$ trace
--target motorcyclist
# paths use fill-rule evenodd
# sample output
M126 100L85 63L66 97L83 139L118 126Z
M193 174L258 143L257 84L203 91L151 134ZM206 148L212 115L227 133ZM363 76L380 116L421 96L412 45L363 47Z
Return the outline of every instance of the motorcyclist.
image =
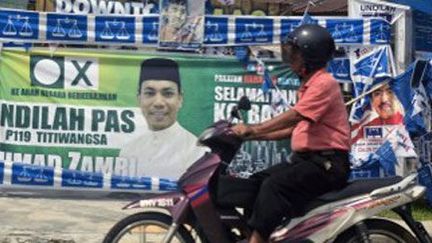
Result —
M327 63L332 57L335 47L334 40L325 28L315 25L302 25L289 34L287 39L281 45L282 58L299 77L301 81L299 91L299 100L293 108L267 121L253 125L237 124L232 128L235 133L247 140L273 140L291 137L291 149L290 162L276 165L258 173L252 176L262 182L253 210L252 215L248 223L254 230L249 242L254 243L267 241L274 228L281 223L284 218L288 219L302 213L304 205L316 197L329 191L343 187L346 183L350 171L349 166L350 132L347 112L343 102L342 94L338 83L325 69Z

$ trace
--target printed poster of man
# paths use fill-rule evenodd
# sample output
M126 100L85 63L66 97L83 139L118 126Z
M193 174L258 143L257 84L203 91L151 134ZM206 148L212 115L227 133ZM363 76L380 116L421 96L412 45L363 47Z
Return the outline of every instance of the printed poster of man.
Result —
M413 144L405 127L404 120L405 113L404 108L392 89L392 85L395 80L391 78L376 78L371 86L364 92L368 93L365 98L363 110L363 115L359 122L352 124L351 131L352 140L351 161L355 169L371 163L374 159L381 164L380 156L384 156L381 151L385 151L394 153L393 157L398 158L408 158L417 156L415 152ZM398 174L406 172L402 167ZM398 162L392 162L396 167Z
M150 58L142 62L141 65L137 88L137 92L139 107L148 127L134 139L130 141L121 149L119 157L136 162L142 170L141 174L152 175L156 175L166 178L179 178L182 173L186 171L187 167L202 156L208 150L204 147L197 147L197 137L182 126L177 120L177 114L182 106L183 102L183 93L182 89L179 66L177 62L171 59L163 58Z
M204 36L204 20L205 6L204 1L190 0L161 0L160 4L161 8L159 26L159 47L166 49L190 49L192 50L198 48L202 45Z

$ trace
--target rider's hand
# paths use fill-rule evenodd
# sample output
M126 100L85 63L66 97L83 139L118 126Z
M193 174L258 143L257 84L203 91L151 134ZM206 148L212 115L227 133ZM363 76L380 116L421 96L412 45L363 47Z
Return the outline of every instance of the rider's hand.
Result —
M242 138L246 138L250 137L253 133L253 129L249 126L242 123L240 123L235 125L231 128L234 133L238 136Z

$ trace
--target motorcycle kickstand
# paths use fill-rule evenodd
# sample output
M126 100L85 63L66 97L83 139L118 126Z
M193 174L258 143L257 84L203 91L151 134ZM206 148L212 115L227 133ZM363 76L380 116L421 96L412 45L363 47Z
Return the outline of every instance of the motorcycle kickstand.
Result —
M361 221L356 224L355 223L355 227L357 234L359 237L360 242L365 243L371 243L371 242L369 238L368 230L366 224L362 221Z
M179 226L179 225L173 222L170 227L162 242L163 243L169 243L173 237Z

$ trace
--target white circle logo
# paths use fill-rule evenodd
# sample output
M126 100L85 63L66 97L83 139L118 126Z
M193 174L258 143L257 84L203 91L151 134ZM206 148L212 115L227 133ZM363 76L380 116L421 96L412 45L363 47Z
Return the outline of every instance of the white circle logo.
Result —
M51 85L58 81L60 77L61 73L61 69L58 63L52 60L48 59L43 59L39 61L38 61L34 67L34 71L33 69L34 76L38 81L40 83L47 86Z

